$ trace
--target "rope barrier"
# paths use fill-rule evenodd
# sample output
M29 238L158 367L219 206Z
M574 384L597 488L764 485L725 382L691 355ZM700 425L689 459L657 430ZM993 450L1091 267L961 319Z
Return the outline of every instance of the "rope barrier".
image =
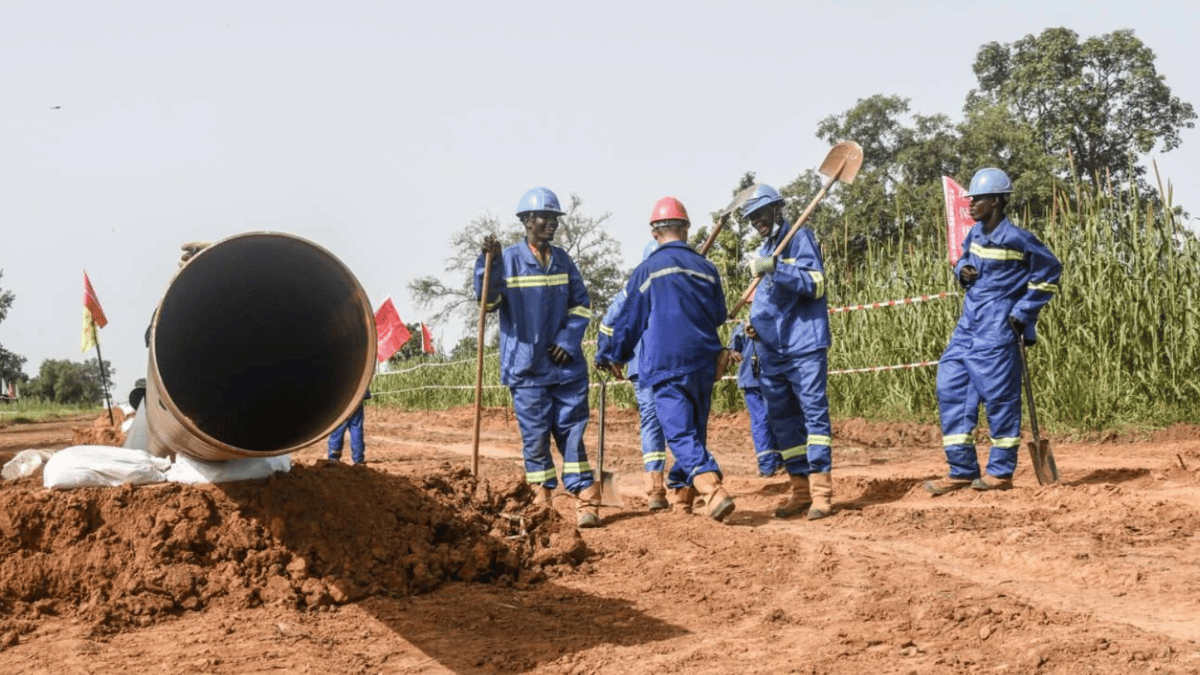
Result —
M936 294L918 296L897 300L855 305L851 305L829 309L830 314L903 305L950 297L957 296L957 292L950 291Z

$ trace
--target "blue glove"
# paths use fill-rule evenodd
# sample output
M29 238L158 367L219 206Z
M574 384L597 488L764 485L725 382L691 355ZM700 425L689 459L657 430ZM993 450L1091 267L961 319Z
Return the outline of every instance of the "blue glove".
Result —
M774 271L776 264L776 256L764 256L756 259L750 265L751 271L753 276L763 276Z

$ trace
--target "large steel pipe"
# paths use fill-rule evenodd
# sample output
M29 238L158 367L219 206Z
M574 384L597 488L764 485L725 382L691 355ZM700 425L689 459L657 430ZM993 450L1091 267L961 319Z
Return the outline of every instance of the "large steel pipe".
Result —
M331 433L362 401L373 373L376 354L375 326L370 301L352 272L330 252L311 242L288 234L259 232L232 236L201 251L180 269L160 301L151 329L145 410L150 453L161 456L182 453L195 459L222 460L287 454Z

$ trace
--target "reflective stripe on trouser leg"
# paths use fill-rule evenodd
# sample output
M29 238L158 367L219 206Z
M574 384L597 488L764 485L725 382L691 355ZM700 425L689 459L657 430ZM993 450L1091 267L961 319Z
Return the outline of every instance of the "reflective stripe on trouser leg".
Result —
M662 429L658 419L654 400L653 389L648 386L644 386L638 381L634 381L634 387L639 409L640 423L641 449L644 468L646 472L659 472L665 470L666 458L666 447Z
M716 471L720 477L720 467L706 447L707 424L711 405L711 396L716 361L712 367L681 375L653 386L654 398L659 421L667 444L676 460L668 475L668 485L673 488L690 486L695 475Z
M555 467L550 450L550 438L554 438L556 445L563 457L563 482L568 491L576 492L591 484L593 479L583 443L583 435L588 421L587 392L587 379L562 385L523 387L510 387L514 402L514 411L521 430L524 462L527 482L540 483L551 490L558 486Z
M810 472L815 473L830 473L832 468L832 454L831 441L832 431L827 393L827 350L823 349L804 354L794 359L798 367L787 374L799 399L803 411L808 432L807 443L807 455Z
M772 374L763 373L760 379L761 391L768 413L768 423L777 443L787 472L791 475L808 475L810 471L807 453L807 429L799 400L796 396L784 372Z
M552 435L559 451L563 458L563 480L565 489L572 493L577 493L594 483L594 476L588 458L584 441L584 435L589 419L588 390L588 380L583 378L572 382L556 385L549 388L552 399L554 425L552 429Z
M760 390L756 388L745 388L743 392L746 407L750 420L750 425L759 472L763 474L770 474L783 464L783 460L770 427L767 407Z
M1019 347L1015 341L971 354L967 362L984 403L992 445L987 466L987 473L998 478L1011 478L1016 468L1021 438L1021 364L1018 352Z
M969 349L952 339L939 362L936 385L943 446L949 468L949 477L957 479L972 479L980 477L980 473L973 434L978 421L979 396L974 386L965 359Z

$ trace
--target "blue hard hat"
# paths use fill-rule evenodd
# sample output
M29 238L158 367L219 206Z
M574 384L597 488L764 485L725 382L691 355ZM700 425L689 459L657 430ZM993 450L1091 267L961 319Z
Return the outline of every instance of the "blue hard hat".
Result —
M1009 194L1013 192L1012 180L999 168L983 168L975 173L970 183L967 196L972 197L995 194Z
M521 198L516 215L520 216L525 213L538 211L551 212L561 215L565 215L560 206L559 200L554 192L544 187L536 187L527 191Z
M658 248L659 244L655 241L650 241L644 248L642 258L643 261L649 258L652 253Z
M768 185L764 184L759 184L755 189L751 196L744 202L740 209L740 212L743 218L748 217L750 214L759 209L774 203L783 201L783 199L775 189Z

